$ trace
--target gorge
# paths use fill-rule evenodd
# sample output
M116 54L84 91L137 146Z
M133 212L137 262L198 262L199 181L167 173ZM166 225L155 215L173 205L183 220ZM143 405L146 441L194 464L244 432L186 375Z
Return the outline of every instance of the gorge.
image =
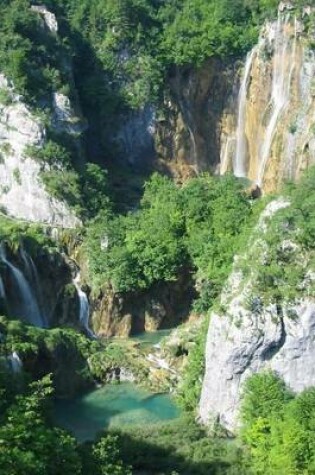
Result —
M151 0L48 0L44 5L34 0L4 0L0 5L2 19L0 35L0 472L16 475L110 475L309 474L314 473L315 375L314 371L315 275L315 7L312 1L242 0L159 1Z

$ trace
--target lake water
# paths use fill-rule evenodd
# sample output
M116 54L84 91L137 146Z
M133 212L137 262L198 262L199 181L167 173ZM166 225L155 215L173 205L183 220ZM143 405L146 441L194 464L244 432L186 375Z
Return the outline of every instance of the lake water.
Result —
M145 345L152 346L157 344L161 342L162 339L170 335L170 334L172 330L171 329L168 329L164 330L160 330L153 332L146 332L136 335L132 336L131 339Z
M107 385L99 389L93 391L77 399L70 401L63 400L55 402L55 422L62 427L71 431L79 441L93 440L97 433L106 428L118 428L126 425L131 426L152 424L177 418L180 414L180 410L174 403L169 395L165 394L153 394L138 387L131 383L123 383L115 385Z

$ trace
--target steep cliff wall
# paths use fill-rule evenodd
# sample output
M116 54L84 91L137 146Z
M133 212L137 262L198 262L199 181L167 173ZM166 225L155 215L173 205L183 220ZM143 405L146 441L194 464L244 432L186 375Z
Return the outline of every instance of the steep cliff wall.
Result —
M275 191L284 180L297 180L304 169L315 163L314 127L315 109L314 82L315 67L313 11L310 7L305 8L301 17L290 4L282 2L279 7L278 19L267 23L262 27L258 43L249 54L243 66L240 60L222 62L217 59L210 59L199 68L184 67L173 69L168 80L169 89L160 113L156 114L155 137L156 155L159 160L157 166L164 167L181 179L206 170L211 170L223 174L231 170L238 176L246 176L266 192Z
M168 78L169 90L165 97L164 103L156 120L155 146L160 167L168 169L175 177L186 178L207 170L216 170L220 162L221 148L221 135L223 131L233 129L236 125L235 110L237 106L237 93L239 84L237 72L239 64L233 62L225 63L217 59L210 59L198 69L190 67L174 68Z
M235 129L225 129L221 137L222 147L221 173L232 168L237 176L246 176L266 192L275 191L284 180L297 180L303 170L315 162L315 142L314 131L315 109L314 79L315 71L315 54L313 48L314 29L308 25L310 17L315 13L309 8L305 8L302 17L298 18L290 4L281 3L279 7L278 20L266 24L262 30L258 44L248 56L243 75L243 82L240 89L237 124Z
M29 106L21 95L16 93L14 86L0 71L0 89L1 95L0 106L0 205L5 214L29 221L42 222L71 228L80 225L80 221L69 208L66 203L50 196L41 179L41 172L44 168L46 172L51 166L33 158L35 149L41 150L48 140L47 133L47 128L54 134L65 135L74 145L77 151L78 161L82 160L79 136L84 129L85 125L80 116L79 107L73 105L65 94L56 91L45 98L46 103L41 105L42 114ZM49 34L57 34L58 26L55 16L43 7L33 7L43 21L42 27ZM66 58L64 67L71 83L71 70ZM57 163L59 156L55 157Z
M151 289L141 292L116 293L109 289L100 294L94 301L92 319L94 332L99 335L107 337L116 336L128 336L146 331L150 332L162 329L171 328L183 322L188 318L192 302L195 296L195 292L192 279L188 272L183 272L176 282L163 282L153 285Z
M211 314L206 347L206 368L199 410L200 420L207 425L218 422L231 432L235 431L239 425L238 417L243 383L252 374L266 369L275 371L293 391L299 392L315 383L314 359L315 355L314 331L315 325L314 270L311 256L302 250L299 243L292 240L283 240L276 249L277 256L283 256L284 262L289 261L299 263L300 267L296 284L289 280L285 285L283 278L285 266L272 287L275 292L274 298L267 302L262 299L263 289L259 292L256 285L257 281L268 265L269 250L265 237L271 222L281 210L289 206L288 202L281 200L270 202L264 212L248 248L250 249L245 257L235 259L234 269L221 296L221 312ZM295 271L292 267L288 275L294 275ZM279 297L286 287L286 296ZM259 263L255 269L254 262Z

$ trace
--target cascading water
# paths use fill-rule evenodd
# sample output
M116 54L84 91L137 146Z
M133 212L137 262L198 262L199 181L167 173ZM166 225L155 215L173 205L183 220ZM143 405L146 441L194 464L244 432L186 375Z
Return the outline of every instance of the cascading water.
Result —
M220 170L220 175L224 175L228 170L229 165L230 161L230 157L233 152L232 151L235 140L235 139L232 135L231 137L227 137L225 146L222 153L220 163L221 163Z
M302 21L294 15L294 10L290 4L282 2L279 7L278 18L274 21L267 21L261 31L259 41L247 57L239 90L236 117L229 108L222 120L221 139L220 173L224 175L231 167L231 158L233 158L233 169L236 176L242 177L246 176L255 184L266 192L273 191L285 180L298 178L303 170L315 162L315 151L311 126L313 122L315 102L312 88L315 66L315 56L307 41L308 35ZM312 13L304 11L305 18ZM233 126L236 118L237 127ZM236 143L234 147L233 137Z
M93 338L95 336L89 326L89 322L90 310L88 298L85 292L81 289L80 284L80 272L78 272L73 282L77 290L78 298L79 296L79 319L82 326L86 331L88 335L89 336Z
M31 256L27 253L25 251L23 247L20 248L20 254L24 264L25 271L27 275L29 282L33 283L32 289L37 299L38 305L44 322L44 326L48 326L44 302L42 289L39 278L37 269Z
M3 281L0 275L0 297L1 299L5 299L6 297L6 295L4 286Z
M14 316L24 318L31 324L41 328L45 327L45 322L41 315L37 301L28 282L21 271L10 262L7 260L4 248L1 245L0 250L0 260L6 265L10 271L15 284L17 293L15 301L12 304L12 311Z
M8 358L12 372L16 374L21 372L23 368L23 364L17 353L18 352L13 351L13 352Z
M286 30L289 24L290 19L289 15L284 16L279 14L278 18L273 59L272 86L271 97L272 113L267 128L266 128L264 141L262 147L257 179L257 185L261 188L265 172L266 165L270 156L272 144L279 120L289 101L290 97L290 89L294 63L294 59L296 44L296 26L295 29L295 36L291 54L289 56L291 42L290 36L286 34ZM292 59L288 64L288 58Z
M247 177L246 165L247 151L246 126L246 103L248 86L253 60L256 54L257 46L248 54L246 61L244 73L240 89L239 95L238 118L238 122L236 136L236 153L234 159L233 167L234 175L237 177Z

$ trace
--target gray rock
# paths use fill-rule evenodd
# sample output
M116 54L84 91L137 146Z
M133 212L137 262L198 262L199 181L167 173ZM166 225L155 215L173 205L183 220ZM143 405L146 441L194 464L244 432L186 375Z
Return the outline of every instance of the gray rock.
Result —
M40 163L27 156L27 148L33 146L41 147L45 140L45 130L39 118L35 117L19 96L14 96L11 103L7 105L0 104L0 149L1 153L0 170L0 206L5 209L6 213L17 218L29 221L40 222L67 227L74 227L81 224L65 203L51 197L47 192L40 178ZM6 84L5 78L0 75L0 83Z
M231 432L237 430L240 424L239 413L243 383L250 375L265 370L275 371L293 391L298 392L315 385L315 299L307 297L294 302L284 302L280 305L263 306L258 297L249 305L248 301L255 276L253 275L246 279L237 267L238 261L236 260L233 271L227 283L226 288L221 297L221 302L225 307L224 315L212 314L209 327L206 348L206 368L199 409L200 421L208 425L218 422ZM285 201L274 201L268 205L260 220L258 227L259 238L254 244L257 248L257 257L264 254L262 242L268 219L280 208L285 206ZM313 274L309 273L307 277L312 279ZM287 241L283 244L288 245Z

